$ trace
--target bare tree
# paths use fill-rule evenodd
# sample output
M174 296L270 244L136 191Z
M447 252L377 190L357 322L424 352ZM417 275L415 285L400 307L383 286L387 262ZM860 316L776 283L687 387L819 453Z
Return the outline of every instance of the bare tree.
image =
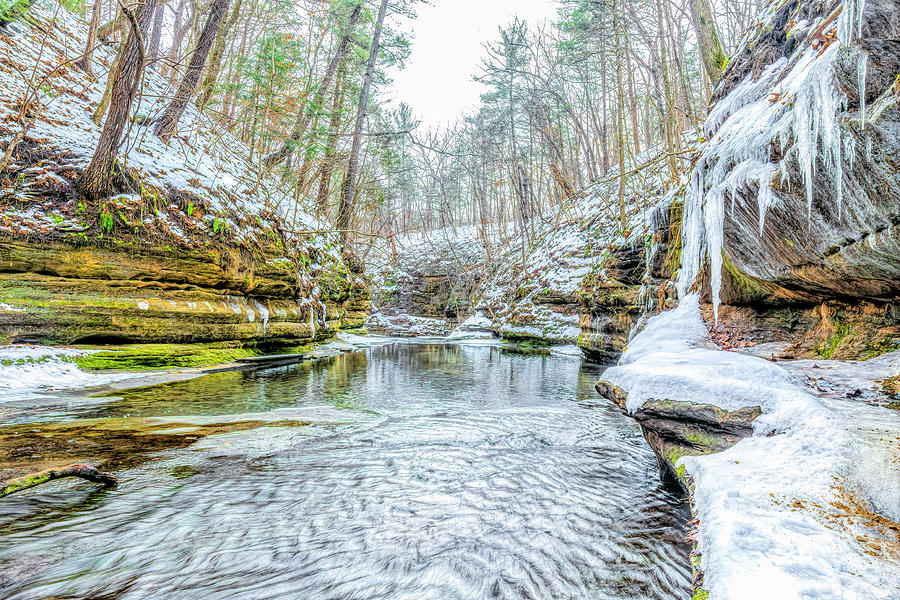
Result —
M356 189L356 181L363 130L366 118L369 96L377 58L380 48L381 36L388 5L388 0L381 0L371 44L367 66L360 95L347 169L342 189L337 221L338 229L342 231L342 238L346 243L353 213Z
M704 69L714 86L719 83L727 58L723 51L716 23L709 0L689 0L689 6L694 28L698 43L699 52Z
M152 31L148 50L147 51L150 68L156 71L157 67L156 61L159 56L160 48L162 37L165 14L165 5L158 3L155 13Z
M131 30L123 42L113 70L109 76L112 81L108 114L96 149L90 163L79 178L79 187L86 200L97 201L113 192L112 175L125 126L129 117L132 104L138 91L145 60L143 41L158 0L145 0L144 5L135 12L123 5L122 9L131 25Z
M102 4L101 0L95 0L92 9L92 14L89 29L88 38L85 51L82 57L74 63L77 67L89 75L93 76L92 67L93 53L97 38L97 32Z
M296 123L290 135L280 149L265 157L264 162L265 167L269 169L281 163L289 156L297 142L303 137L310 122L321 106L339 65L346 55L349 48L350 39L362 13L363 3L359 2L354 8L344 29L334 55L327 68L324 76L311 102L307 104L305 109L298 114Z
M228 35L234 27L240 13L242 5L242 0L237 0L225 25L218 30L210 57L206 75L201 86L201 90L198 95L197 102L198 108L202 110L210 100L214 91L220 70Z
M162 116L157 123L154 130L155 135L167 143L175 133L178 122L194 94L202 72L218 30L221 26L229 4L229 0L214 0L208 18L200 35L184 77L173 99Z

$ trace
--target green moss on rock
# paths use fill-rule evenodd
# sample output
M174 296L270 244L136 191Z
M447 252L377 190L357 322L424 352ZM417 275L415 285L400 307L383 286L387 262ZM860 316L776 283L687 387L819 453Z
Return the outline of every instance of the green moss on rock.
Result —
M101 351L74 358L75 363L81 368L87 370L140 371L183 368L197 368L230 363L242 358L274 354L302 354L312 351L314 345L243 346L231 343L200 343L196 344L135 344L110 347Z
M240 358L261 355L260 351L253 348L229 347L225 344L135 344L121 346L75 358L76 363L81 369L90 370L139 371L178 368L195 368L232 362Z

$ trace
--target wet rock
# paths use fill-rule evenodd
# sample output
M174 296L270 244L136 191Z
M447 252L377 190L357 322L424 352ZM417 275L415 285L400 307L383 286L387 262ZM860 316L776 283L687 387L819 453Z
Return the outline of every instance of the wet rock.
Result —
M662 205L653 212L646 235L632 235L609 248L601 271L589 275L582 286L580 294L580 322L581 334L578 339L578 345L587 357L598 362L608 363L614 361L624 349L634 326L651 314L667 307L675 289L669 282L677 256L679 230L670 226L680 221L680 206Z
M753 430L752 423L761 413L761 407L745 407L731 412L710 404L650 399L631 415L641 426L644 437L656 455L661 476L664 481L676 484L686 491L687 485L683 470L676 465L681 456L709 454L723 451L745 437L752 435ZM626 414L627 393L620 388L602 379L594 385L599 394L613 402Z

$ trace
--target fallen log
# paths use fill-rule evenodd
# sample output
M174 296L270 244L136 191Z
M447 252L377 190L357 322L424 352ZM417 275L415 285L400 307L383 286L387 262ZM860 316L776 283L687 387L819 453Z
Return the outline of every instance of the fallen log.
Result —
M53 480L68 477L77 477L95 483L99 483L109 487L116 487L118 483L117 477L110 473L103 472L92 466L81 464L75 464L50 469L18 478L10 479L0 484L0 498L4 497L13 493L34 487Z

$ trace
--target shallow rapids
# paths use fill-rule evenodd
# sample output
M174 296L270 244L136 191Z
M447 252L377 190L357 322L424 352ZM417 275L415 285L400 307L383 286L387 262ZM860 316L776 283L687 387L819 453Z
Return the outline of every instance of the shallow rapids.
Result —
M0 598L355 599L670 599L690 597L687 550L682 523L690 517L682 500L660 486L654 458L636 424L600 398L591 388L602 370L573 358L484 346L392 344L309 364L248 374L228 373L122 393L120 397L61 404L29 414L29 423L129 418L172 421L172 432L189 435L192 422L257 419L263 425L204 437L187 446L155 453L147 462L120 472L121 487L110 491L64 481L0 500Z

